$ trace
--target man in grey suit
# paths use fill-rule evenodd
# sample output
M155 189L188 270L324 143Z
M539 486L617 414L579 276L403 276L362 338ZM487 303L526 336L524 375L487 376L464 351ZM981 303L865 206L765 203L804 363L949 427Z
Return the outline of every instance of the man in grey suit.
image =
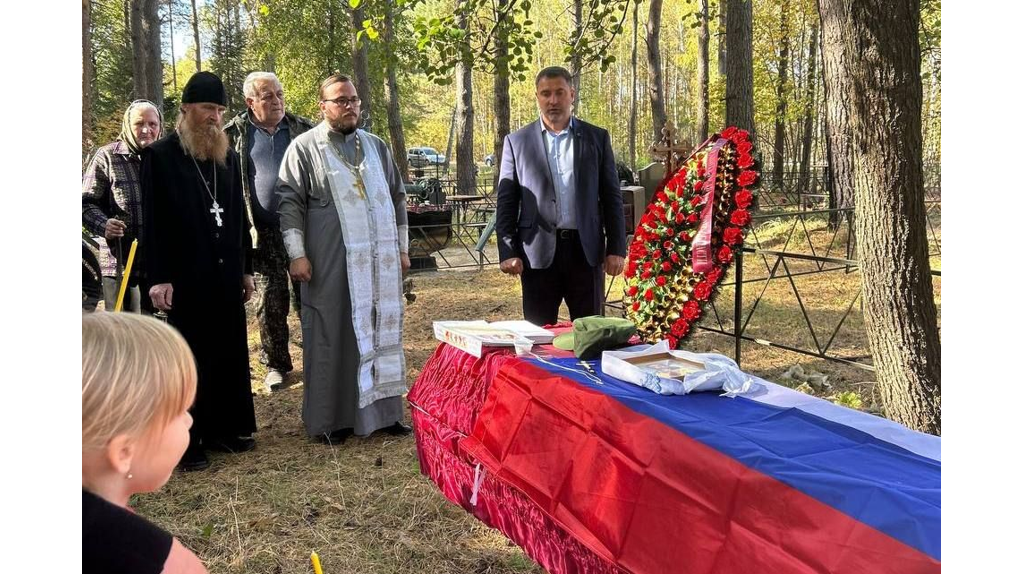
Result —
M626 251L625 225L620 188L608 131L572 117L572 106L575 96L569 72L562 67L547 67L539 73L535 83L540 119L507 136L504 142L498 190L496 227L501 271L521 277L525 319L537 325L554 324L557 320L559 306L564 298L572 319L603 313L605 274L616 276L623 270Z

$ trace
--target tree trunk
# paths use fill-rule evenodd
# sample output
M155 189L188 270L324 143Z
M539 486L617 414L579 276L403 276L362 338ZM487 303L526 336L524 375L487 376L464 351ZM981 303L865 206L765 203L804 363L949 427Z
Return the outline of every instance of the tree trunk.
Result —
M394 158L401 176L405 181L409 181L407 154L400 108L399 90L396 69L397 63L394 40L394 18L392 2L384 2L384 47L387 52L385 94L387 105L388 126Z
M773 182L777 189L786 191L783 179L785 170L785 118L787 111L787 97L786 86L788 78L789 56L789 16L790 0L781 1L779 67L778 82L776 94L777 98L776 104L773 155Z
M367 131L373 131L372 110L372 97L368 66L368 44L366 40L360 41L357 36L358 31L363 29L362 23L365 19L363 7L361 3L357 8L351 11L353 28L352 33L352 55L356 90L361 101L362 117L361 127Z
M133 0L131 4L131 29L133 60L133 86L136 98L148 99L162 109L163 103L162 68L160 45L160 24L158 16L158 0Z
M495 38L496 72L494 76L494 113L496 125L493 143L493 189L496 193L499 180L504 138L511 132L510 119L511 106L509 90L509 72L507 59L508 53L508 30L507 23L503 21L497 27ZM497 6L497 14L501 14L506 11L508 0L499 0Z
M752 0L728 0L728 7L726 37L727 49L726 114L725 122L727 126L733 126L750 131L750 140L756 143L754 120L752 48Z
M825 45L838 46L843 42L838 26L826 27L823 14L821 31L823 83L826 109L825 118L827 173L826 181L829 195L829 208L834 210L852 208L855 204L853 173L853 148L849 116L851 109L850 95L844 86L844 74L860 59L859 55L848 54L843 50L830 49L826 51ZM829 218L830 228L835 229L846 219L845 214L833 211ZM819 0L819 15L826 6Z
M816 70L818 35L818 23L814 21L811 25L810 42L807 67L808 71L806 97L802 120L802 147L800 165L800 174L797 188L798 192L808 193L810 186L810 170L813 133L814 114L816 99Z
M646 25L647 53L649 76L649 89L652 117L652 142L661 141L662 131L667 120L665 109L660 48L660 37L662 0L651 0L649 10L649 17Z
M719 75L724 77L728 74L727 65L727 42L724 37L727 27L728 0L719 0L719 12L718 53L717 58Z
M173 28L174 12L173 0L167 0L168 12L169 34L170 40L169 42L171 55L172 77L172 89L174 94L178 93L176 73L176 61L174 47L174 32Z
M635 173L637 156L636 149L637 127L637 108L638 100L637 96L638 88L638 70L637 59L638 37L638 15L639 3L637 0L633 7L633 40L631 58L631 77L632 85L631 106L629 129L630 157L630 167Z
M196 4L196 0L191 0L192 10L192 19L193 37L195 45L195 58L196 70L197 72L202 71L201 60L202 62L201 51L201 43L199 30L198 13Z
M819 0L823 37L822 47L829 98L841 91L849 103L849 125L855 160L842 169L849 169L856 196L855 226L860 239L859 260L861 266L865 321L884 412L891 419L919 431L940 434L940 343L928 256L921 151L921 91L919 31L920 1L885 2L881 0ZM836 67L835 62L848 62L845 68Z
M92 87L95 71L92 57L91 40L91 0L82 0L82 60L83 64L82 87L82 148L83 156L93 147L92 136Z
M708 138L709 124L708 112L709 104L709 43L708 0L700 0L700 8L697 16L699 20L698 37L697 88L698 86L697 108L696 112L697 116L697 143L702 142Z
M473 128L474 121L472 75L472 67L469 63L471 55L468 43L463 49L464 53L455 68L457 105L457 129L458 137L456 147L456 153L457 171L456 176L458 193L465 195L475 195L475 170ZM468 16L460 15L457 27L464 30L468 29Z
M130 31L131 35L133 74L132 73L134 99L147 98L149 92L148 87L148 76L146 72L146 58L147 52L145 42L145 36L143 32L143 21L147 0L130 0Z
M570 61L570 70L573 80L572 84L575 94L573 105L575 113L579 114L580 87L581 83L582 61L582 56L576 50L571 54ZM584 34L583 7L583 0L574 0L574 25L575 33L574 38L579 38Z

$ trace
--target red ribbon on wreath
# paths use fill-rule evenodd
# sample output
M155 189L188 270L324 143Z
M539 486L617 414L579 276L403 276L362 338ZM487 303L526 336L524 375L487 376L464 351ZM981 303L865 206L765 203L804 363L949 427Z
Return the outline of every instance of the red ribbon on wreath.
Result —
M711 249L714 206L715 202L715 183L717 176L719 151L730 141L724 138L719 138L709 152L705 163L706 169L706 178L703 185L704 195L704 205L701 215L701 223L692 245L692 268L695 273L704 273L714 266ZM703 147L710 139L698 147Z

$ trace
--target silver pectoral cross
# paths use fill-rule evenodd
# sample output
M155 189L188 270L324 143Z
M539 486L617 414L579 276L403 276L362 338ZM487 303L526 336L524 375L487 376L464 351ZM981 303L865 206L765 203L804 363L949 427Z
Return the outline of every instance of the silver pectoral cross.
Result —
M209 212L213 214L215 218L218 227L222 227L223 223L222 220L221 215L224 211L224 209L220 207L215 199Z

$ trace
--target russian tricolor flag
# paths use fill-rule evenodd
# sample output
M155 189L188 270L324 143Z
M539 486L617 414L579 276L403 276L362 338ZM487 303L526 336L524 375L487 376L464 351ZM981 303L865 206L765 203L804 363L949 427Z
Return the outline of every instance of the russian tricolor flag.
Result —
M760 380L754 394L730 399L711 392L665 397L598 373L597 377L579 370L576 359L526 360L512 359L495 375L471 433L461 446L496 479L522 493L544 513L593 552L630 572L743 573L775 572L884 573L940 572L941 439Z

